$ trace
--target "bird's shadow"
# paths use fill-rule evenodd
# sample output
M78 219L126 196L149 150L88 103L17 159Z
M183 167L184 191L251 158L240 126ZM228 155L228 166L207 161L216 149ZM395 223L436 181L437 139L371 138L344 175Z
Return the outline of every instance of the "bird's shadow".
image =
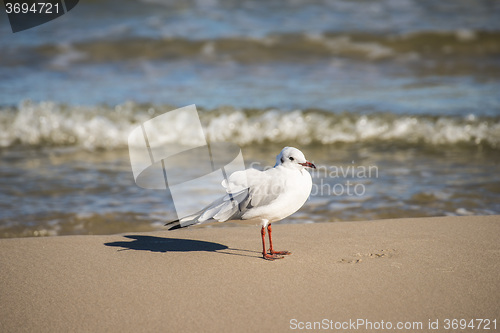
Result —
M123 248L118 251L129 250L133 250L157 252L198 252L202 251L244 256L249 256L244 254L232 252L233 251L253 252L257 253L259 252L246 250L229 248L228 246L219 243L197 240L173 238L168 238L140 235L126 235L125 238L132 239L132 241L120 241L105 243L103 244L106 246Z
M139 235L127 235L126 238L132 239L132 241L119 241L103 244L107 246L120 247L124 249L148 251L155 252L175 252L214 251L228 249L228 246L222 244L210 242L196 240L172 238L167 238Z

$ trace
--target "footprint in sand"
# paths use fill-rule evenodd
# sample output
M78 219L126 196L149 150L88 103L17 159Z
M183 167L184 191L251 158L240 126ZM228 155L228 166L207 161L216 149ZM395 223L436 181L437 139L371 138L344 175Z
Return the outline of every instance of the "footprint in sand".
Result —
M351 258L343 258L338 262L340 263L344 263L355 264L363 262L363 259L370 259L387 258L391 257L395 254L396 250L394 249L384 249L373 252L365 253L356 253L351 256Z

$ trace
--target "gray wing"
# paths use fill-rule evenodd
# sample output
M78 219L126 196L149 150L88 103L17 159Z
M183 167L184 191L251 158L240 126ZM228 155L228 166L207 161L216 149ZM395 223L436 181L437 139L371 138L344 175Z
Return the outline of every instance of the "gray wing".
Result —
M248 211L253 208L268 205L278 197L285 185L281 177L276 177L276 170L272 169L261 171L254 169L247 169L247 170L235 172L228 179L223 181L222 184L226 190L227 194L209 205L200 211L194 214L166 224L171 226L169 230L200 224L206 222L224 222L230 220L239 220Z

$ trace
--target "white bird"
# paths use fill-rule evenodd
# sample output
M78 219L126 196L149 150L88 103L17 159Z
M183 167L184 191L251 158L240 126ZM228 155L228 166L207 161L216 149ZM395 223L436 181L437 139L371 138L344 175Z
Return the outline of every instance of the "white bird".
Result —
M299 210L309 197L312 187L312 179L306 168L316 168L314 164L307 161L303 153L295 147L284 147L276 158L275 167L264 171L260 171L252 168L235 172L222 182L228 194L215 201L197 213L166 224L171 226L169 230L195 225L207 222L221 222L242 220L260 224L263 250L262 254L264 259L270 260L279 259L291 253L287 251L277 251L273 250L271 223L282 220ZM265 238L265 233L266 227L268 232L270 247L266 253Z

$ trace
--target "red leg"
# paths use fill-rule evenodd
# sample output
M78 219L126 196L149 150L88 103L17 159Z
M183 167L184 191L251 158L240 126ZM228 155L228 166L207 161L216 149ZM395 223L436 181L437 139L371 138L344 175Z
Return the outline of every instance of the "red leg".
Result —
M268 224L267 229L269 238L270 246L269 253L272 255L278 254L279 255L289 255L292 253L288 251L274 251L273 247L272 238L272 231L271 224Z
M279 253L275 253L267 254L265 244L265 229L263 226L261 229L261 233L263 250L262 254L264 259L269 260L280 259L284 257L277 254Z

